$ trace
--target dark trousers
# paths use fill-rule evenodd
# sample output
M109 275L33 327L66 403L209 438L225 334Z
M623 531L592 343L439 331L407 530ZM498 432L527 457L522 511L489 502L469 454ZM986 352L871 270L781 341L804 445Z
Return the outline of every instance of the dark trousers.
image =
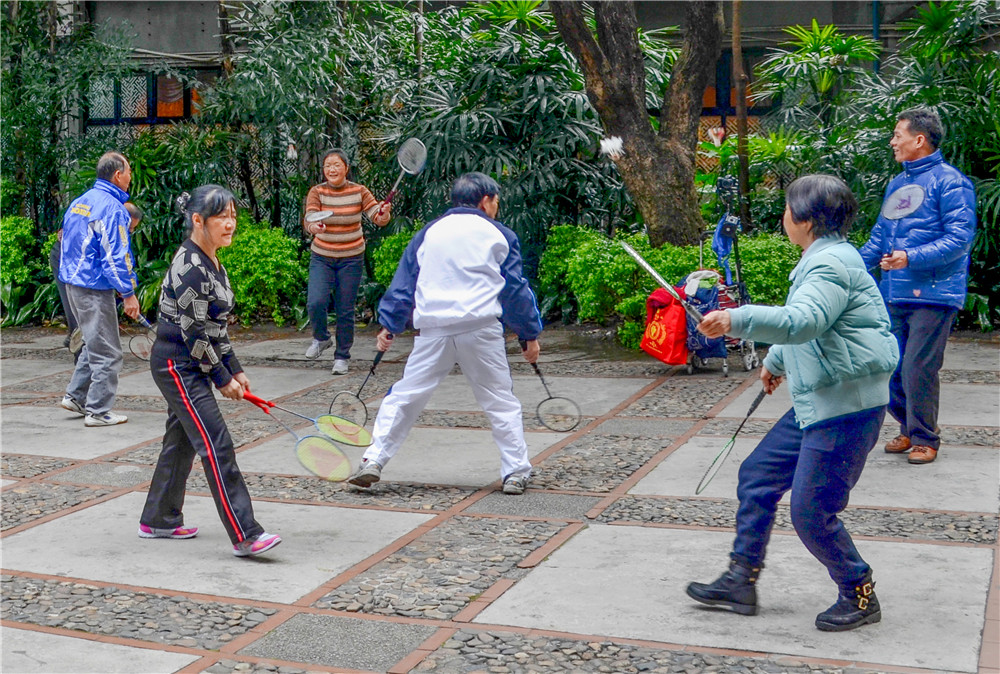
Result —
M354 337L355 305L363 269L363 254L345 258L329 258L312 252L310 260L307 299L307 310L313 330L313 338L322 341L330 338L328 326L328 311L332 293L336 318L336 342L335 359L349 359Z
M164 354L162 343L157 341L150 361L153 378L168 404L168 415L161 453L154 471L140 523L155 528L173 529L184 525L183 508L186 482L196 455L201 457L207 480L221 520L233 544L254 538L265 531L255 520L249 492L236 462L234 445L214 395L210 378L201 371L198 364L189 360L178 361Z
M50 266L55 280L69 331L71 334L78 326L78 324L69 303L65 284L59 281L59 272L61 253L60 243L58 240L53 247L49 257Z
M900 423L900 433L910 438L912 444L940 448L940 439L937 427L940 387L938 373L942 365L946 344L957 309L948 306L889 304L888 309L892 324L892 330L899 344L900 359L890 381L890 394L889 413Z
M739 500L733 558L746 565L757 567L762 565L774 520L777 504L785 492L791 490L791 519L796 532L811 554L826 566L831 577L842 589L849 589L871 569L858 552L847 530L837 516L847 506L850 492L861 476L867 456L877 441L885 413L885 406L880 406L816 423L800 430L792 409L783 416L742 464L739 473L738 496Z

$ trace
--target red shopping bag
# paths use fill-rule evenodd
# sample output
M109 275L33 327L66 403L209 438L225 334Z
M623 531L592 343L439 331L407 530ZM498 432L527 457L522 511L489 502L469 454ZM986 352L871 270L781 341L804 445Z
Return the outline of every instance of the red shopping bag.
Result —
M654 291L647 299L647 320L645 332L639 347L652 356L669 365L684 365L688 360L686 315L682 306L665 290L661 288Z

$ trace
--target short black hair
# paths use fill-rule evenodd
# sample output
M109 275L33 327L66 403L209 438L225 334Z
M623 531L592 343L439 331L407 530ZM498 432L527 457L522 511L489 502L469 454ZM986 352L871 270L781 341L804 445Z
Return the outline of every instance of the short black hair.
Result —
M500 187L496 180L480 172L470 172L461 176L454 182L451 193L452 207L460 207L477 208L484 197L492 197L499 194Z
M914 135L920 134L925 137L934 150L938 149L944 137L944 127L938 114L933 108L919 107L903 111L897 116L897 121L907 121L910 133Z
M793 181L787 188L785 194L786 202L795 223L808 222L812 224L812 235L817 238L834 234L846 237L858 211L858 202L846 183L838 177L824 174L814 174L801 177Z
M128 212L131 219L136 220L141 222L144 215L143 211L138 205L133 202L129 201L124 204L124 206Z
M97 162L96 170L97 178L108 181L119 171L125 172L127 164L127 160L120 152L110 151L102 155Z
M193 216L196 212L205 220L220 214L226 210L230 203L235 203L235 196L227 189L217 184L206 184L195 189L190 193L184 192L176 201L177 206L185 218L187 236L190 236L193 229Z

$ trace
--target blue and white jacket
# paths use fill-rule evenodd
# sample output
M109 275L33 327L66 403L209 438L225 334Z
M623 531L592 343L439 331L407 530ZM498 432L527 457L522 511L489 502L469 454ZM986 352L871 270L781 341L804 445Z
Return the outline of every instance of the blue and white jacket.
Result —
M513 231L474 208L455 207L449 210L440 218L429 223L416 234L406 248L393 279L378 307L378 322L392 333L400 333L411 325L420 330L422 336L443 336L462 333L488 326L499 319L521 339L534 341L542 331L541 318L533 292L523 276L519 240Z
M130 216L123 205L128 199L128 194L108 181L99 178L92 188L72 202L64 215L59 280L67 284L97 290L116 290L126 298L136 292L136 278L130 246Z
M966 293L970 251L976 228L976 204L973 186L970 180L956 168L945 162L939 150L924 158L902 162L904 171L892 179L888 186L880 215L872 230L870 240L859 250L869 270L877 265L882 256L901 249L907 253L908 263L904 269L882 271L880 289L886 303L942 305L963 309Z

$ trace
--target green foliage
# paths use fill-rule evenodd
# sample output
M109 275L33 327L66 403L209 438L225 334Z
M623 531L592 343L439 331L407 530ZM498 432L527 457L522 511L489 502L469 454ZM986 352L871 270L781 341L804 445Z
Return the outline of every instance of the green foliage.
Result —
M43 244L48 243L39 239L35 223L29 218L12 215L0 218L0 248L2 255L0 262L0 300L3 310L2 325L20 325L30 321L53 317L58 307L58 295L56 287L47 266L47 254L42 257Z
M0 175L0 217L12 215L17 215L21 211L23 199L23 187L12 180Z
M236 299L236 311L244 325L249 325L252 321L266 317L281 325L292 315L295 305L304 303L308 263L301 251L298 242L285 235L280 229L271 228L263 223L244 227L238 227L231 246L218 251L219 260L226 268Z
M637 348L643 331L646 314L645 300L658 284L639 267L617 242L585 228L574 226L559 226L553 228L539 267L539 298L541 306L550 307L545 313L548 318L558 316L566 320L575 316L576 320L618 324L618 338L626 347ZM781 235L762 234L754 237L740 237L740 248L744 278L756 304L782 304L790 286L788 275L800 257L800 250ZM653 250L644 234L622 237L667 280L678 283L689 273L698 268L699 250L697 246L678 247L667 245Z
M380 245L371 252L374 272L374 279L383 289L387 288L390 284L406 247L419 229L419 226L414 226L390 235L382 239Z
M8 216L0 219L0 246L3 252L0 262L0 283L13 283L21 286L30 279L34 271L40 268L39 262L40 254L35 223L28 218L17 216Z

